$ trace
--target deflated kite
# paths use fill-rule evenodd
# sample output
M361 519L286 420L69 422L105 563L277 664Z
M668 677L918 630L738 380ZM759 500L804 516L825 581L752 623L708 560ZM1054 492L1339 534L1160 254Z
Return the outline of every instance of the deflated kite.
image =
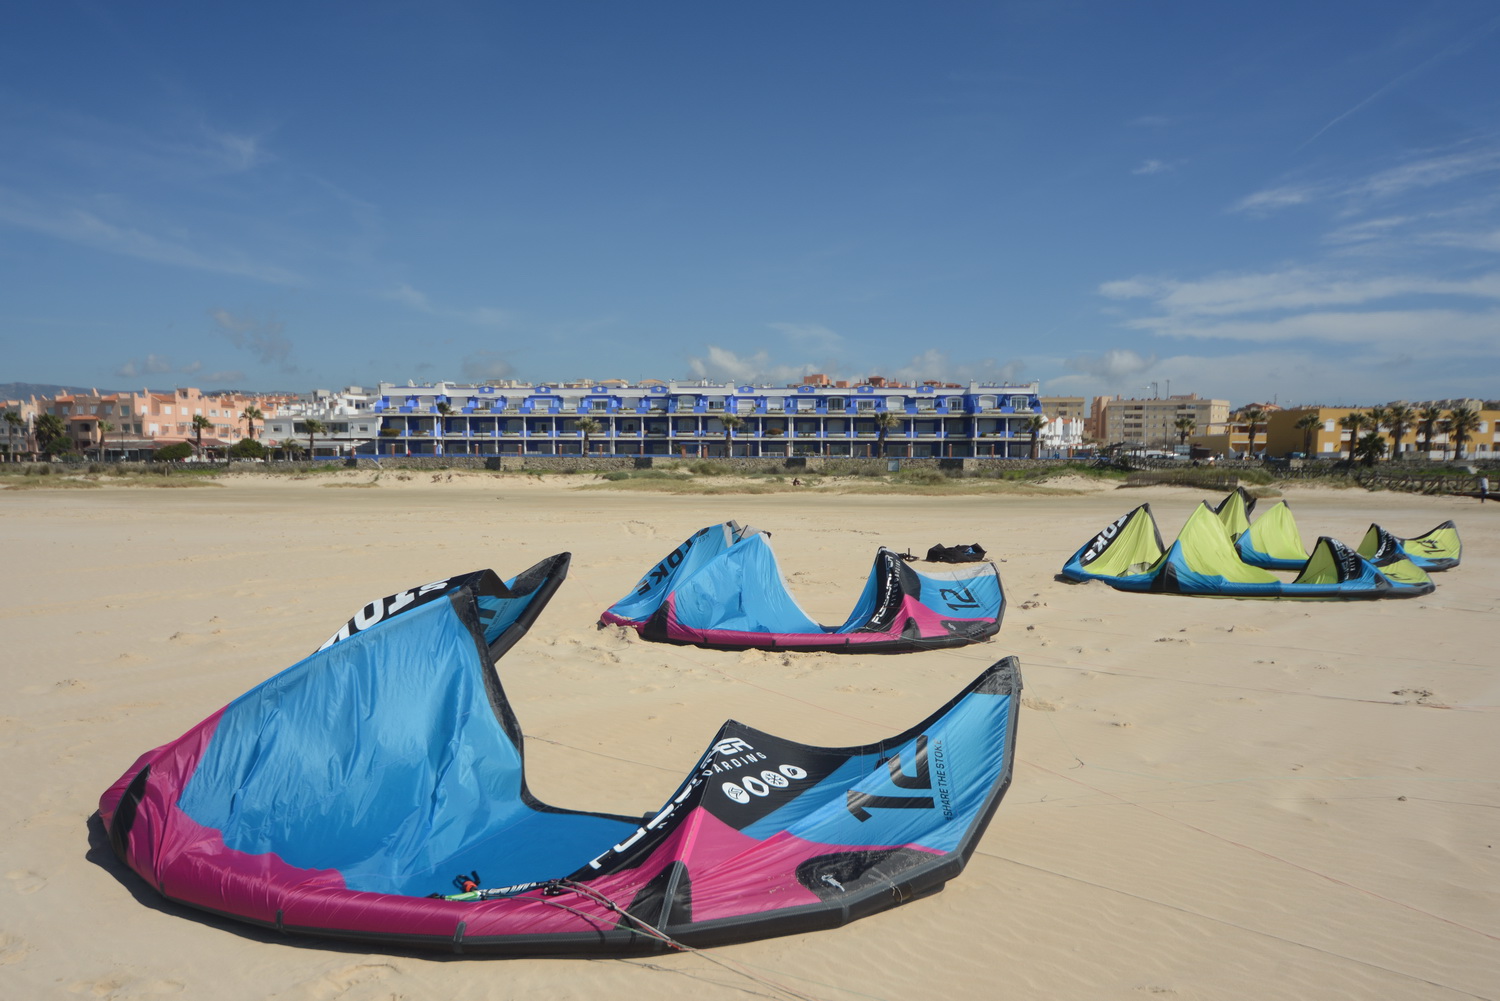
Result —
M496 675L494 659L525 632L568 569L563 553L504 583L490 570L440 581L369 604L314 654L249 691L171 743L142 755L100 798L100 816L116 854L167 899L278 931L396 945L515 954L656 951L678 944L705 945L836 926L939 888L966 864L1010 781L1021 678L1014 657L993 665L923 722L898 735L864 746L836 748L797 744L732 721L723 725L677 788L632 817L548 807L526 787L521 729Z
M1343 599L1416 596L1433 591L1431 578L1402 553L1385 554L1378 562L1367 559L1335 540L1320 537L1311 554L1287 569L1297 570L1296 579L1288 581L1243 560L1222 518L1222 512L1200 503L1172 545L1165 549L1149 505L1142 505L1106 527L1068 560L1061 573L1073 581L1101 580L1120 590L1241 598L1326 598ZM1257 541L1253 526L1239 538L1267 544L1264 538Z
M841 626L825 626L814 621L799 607L784 584L767 533L732 521L699 530L653 567L630 592L601 615L601 623L630 626L645 639L729 649L755 648L845 652L900 652L956 646L986 639L999 631L1005 601L995 564L982 561L951 570L914 570L894 551L881 547L854 608Z

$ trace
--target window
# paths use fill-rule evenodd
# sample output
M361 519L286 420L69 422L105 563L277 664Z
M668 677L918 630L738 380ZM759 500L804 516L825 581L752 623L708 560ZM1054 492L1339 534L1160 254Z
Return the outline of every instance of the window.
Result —
M784 399L779 397L769 397L766 401L766 407L769 412L782 412L784 409Z
M872 399L860 399L856 401L856 407L857 411L862 413L867 412L871 412L875 410L876 401Z
M936 399L928 397L920 397L917 401L917 408L919 412L930 412L936 409Z
M598 413L608 412L608 399L593 399L589 401L589 408L591 412Z
M946 401L946 407L951 412L962 411L964 407L964 402L962 397L949 397Z
M796 399L796 410L802 412L809 412L815 410L815 399L808 397L800 397Z
M903 412L905 408L905 397L897 395L886 397L885 402L887 411L898 412Z
M846 399L837 397L831 397L826 399L826 408L829 413L841 413L845 412L846 406Z
M1029 410L1031 406L1029 398L1024 396L1014 396L1010 398L1010 406L1016 410ZM1142 408L1136 407L1137 411Z
M707 410L715 412L722 412L725 408L725 398L721 397L709 397L706 402Z

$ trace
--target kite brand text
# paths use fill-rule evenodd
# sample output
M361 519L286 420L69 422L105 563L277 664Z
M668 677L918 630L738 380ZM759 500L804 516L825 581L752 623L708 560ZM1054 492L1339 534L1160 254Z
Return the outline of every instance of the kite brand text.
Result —
M1105 528L1095 539L1083 556L1081 562L1085 564L1091 562L1103 553L1113 541L1131 515L1127 514Z
M933 774L936 782L938 797L942 813L946 819L953 819L955 815L952 805L947 773L944 746L940 739L932 743L931 757Z
M319 647L320 651L348 638L354 633L367 629L410 606L419 603L447 587L451 578L434 582L368 603L336 633Z
M657 585L665 582L668 578L670 572L679 566L696 540L704 533L700 532L687 540L653 568L641 581L635 593L639 595L644 595Z

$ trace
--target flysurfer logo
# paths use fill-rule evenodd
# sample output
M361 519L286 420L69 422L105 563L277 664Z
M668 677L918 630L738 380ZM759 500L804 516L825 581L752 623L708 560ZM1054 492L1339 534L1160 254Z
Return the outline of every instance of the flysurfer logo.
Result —
M1086 564L1090 563L1099 557L1112 543L1131 516L1130 513L1118 519L1101 531L1082 556L1081 563Z
M671 572L679 566L695 542L706 534L709 529L704 529L689 538L657 565L641 580L635 593L640 596L646 594L659 584L665 583Z
M453 579L449 578L434 582L371 602L365 606L348 622L317 649L321 651L406 609L425 602L446 589Z

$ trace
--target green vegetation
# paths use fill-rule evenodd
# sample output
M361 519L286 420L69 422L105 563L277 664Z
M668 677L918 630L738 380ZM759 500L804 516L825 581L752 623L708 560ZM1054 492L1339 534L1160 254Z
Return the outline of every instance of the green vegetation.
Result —
M250 437L246 437L237 442L228 449L228 455L234 459L265 459L268 450L258 441Z

